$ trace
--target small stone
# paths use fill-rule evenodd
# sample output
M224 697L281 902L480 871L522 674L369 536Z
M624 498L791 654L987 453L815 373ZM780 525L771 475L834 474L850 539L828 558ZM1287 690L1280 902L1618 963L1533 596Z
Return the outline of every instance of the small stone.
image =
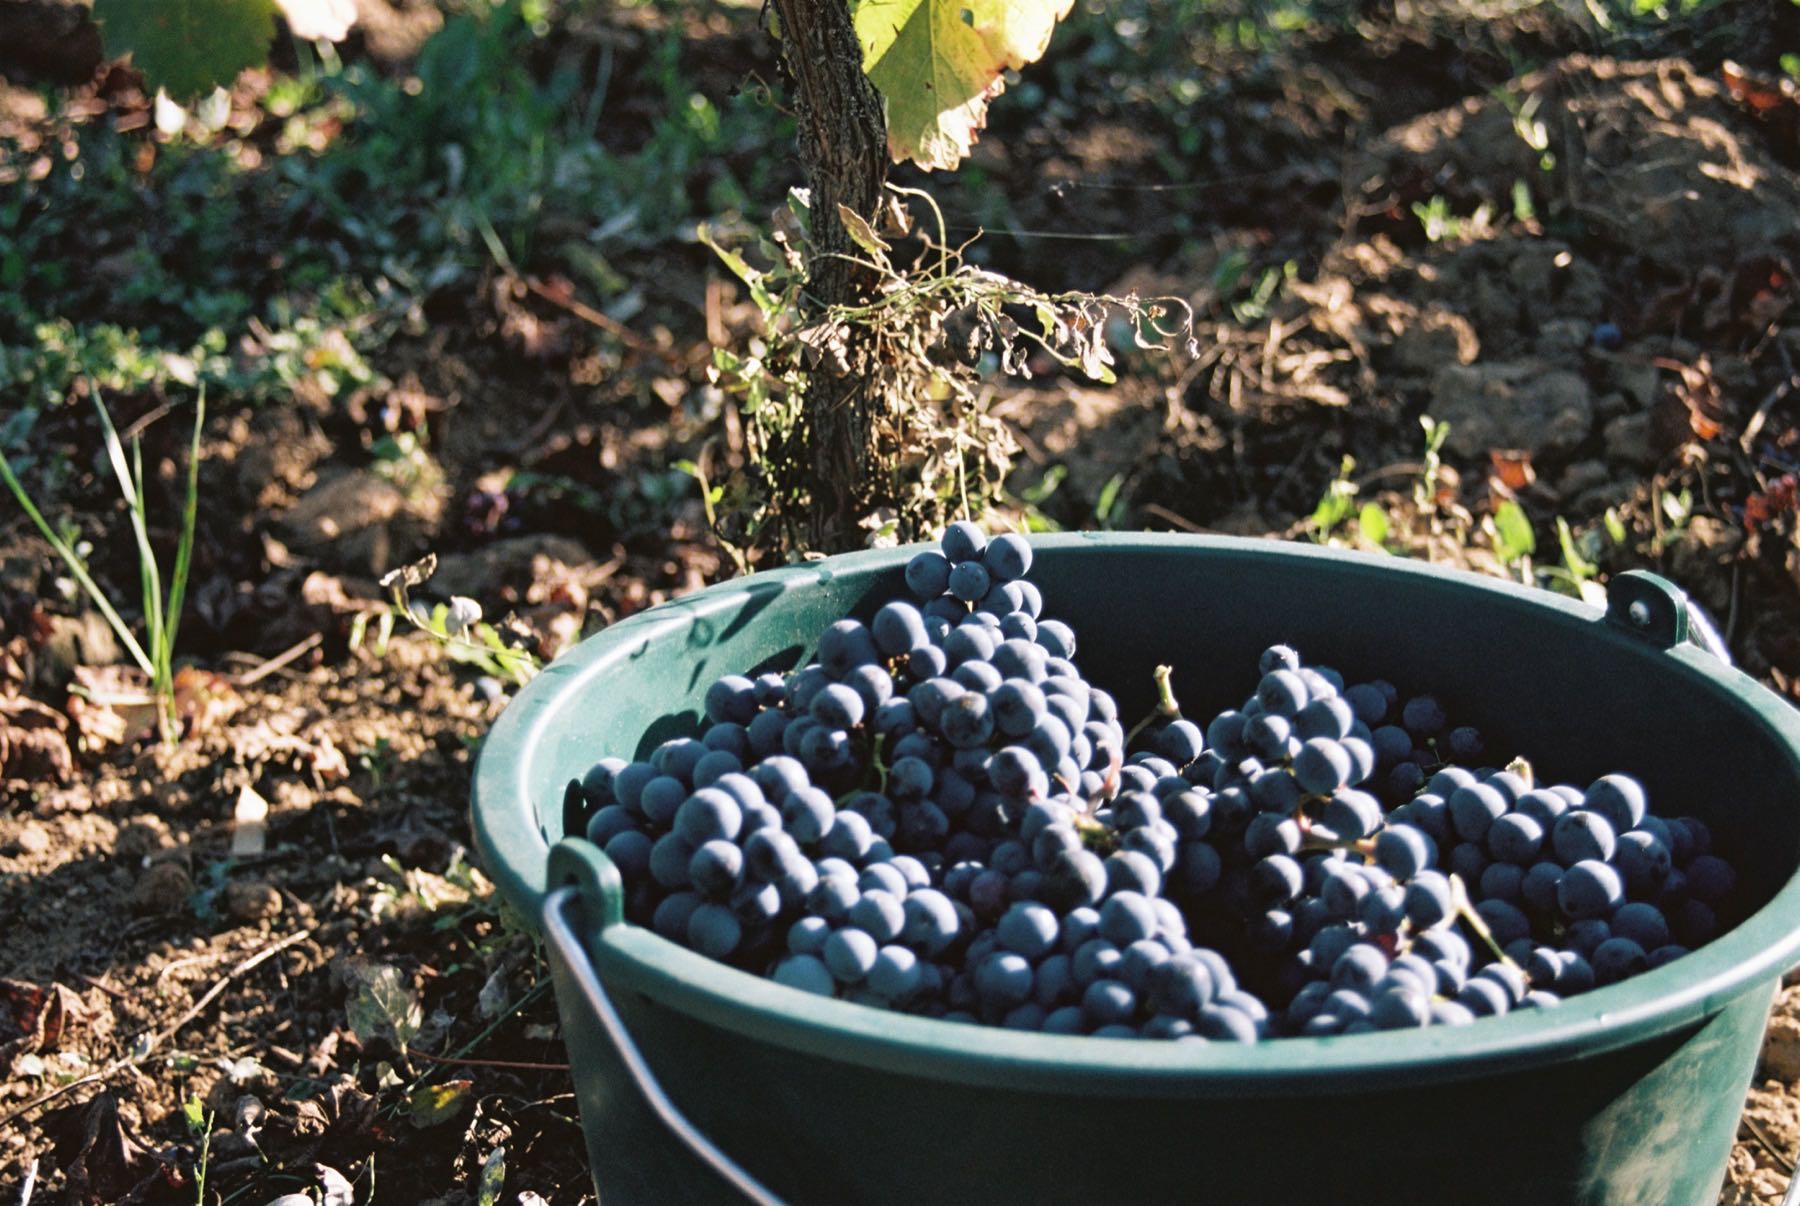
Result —
M1578 352L1586 346L1589 341L1592 329L1591 324L1581 319L1569 318L1554 318L1543 323L1535 343L1535 352L1548 358L1562 358Z
M1597 460L1582 460L1572 464L1566 469L1557 483L1558 494L1565 499L1575 497L1610 481L1613 475L1604 462Z
M115 851L122 857L132 860L141 860L176 847L177 842L165 821L154 815L145 815L121 826L115 839Z
M298 555L314 558L341 572L378 577L412 544L421 527L421 518L433 518L442 499L428 491L413 497L370 470L359 470L320 480L277 519L277 534Z
M51 845L51 836L45 827L34 821L26 823L15 837L13 844L22 854L37 855L45 853Z
M1614 419L1605 426L1604 435L1607 458L1614 462L1631 468L1651 469L1659 459L1651 445L1652 414L1648 412L1637 412Z
M233 881L226 888L224 894L225 912L239 922L250 923L269 919L281 913L283 903L279 891L266 881Z
M1638 408L1648 408L1659 398L1661 391L1660 371L1657 365L1646 360L1628 356L1617 356L1606 360L1605 382L1610 389L1623 394Z
M145 914L169 913L180 911L186 907L194 890L192 881L186 870L175 862L165 861L153 864L145 870L130 893L130 904L134 911Z
M113 632L99 612L85 611L73 617L50 613L43 618L49 633L43 638L38 654L36 681L39 686L59 691L67 688L78 666L107 666L121 661L123 656Z

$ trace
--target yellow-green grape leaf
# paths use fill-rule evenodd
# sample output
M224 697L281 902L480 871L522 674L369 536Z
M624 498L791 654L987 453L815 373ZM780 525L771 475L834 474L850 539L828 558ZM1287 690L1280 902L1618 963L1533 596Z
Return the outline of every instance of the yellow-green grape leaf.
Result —
M1043 55L1056 23L1070 12L1073 0L852 0L852 16L862 48L864 69L886 101L890 153L896 162L909 159L925 169L953 169L968 154L979 131L985 125L987 104L1006 86L1002 72L1027 65Z
M477 1206L496 1206L504 1187L506 1178L505 1147L501 1146L495 1148L483 1164L478 1187Z
M458 1079L438 1084L421 1085L408 1093L405 1111L414 1127L423 1129L439 1125L451 1120L460 1113L470 1099L473 1081L469 1079Z

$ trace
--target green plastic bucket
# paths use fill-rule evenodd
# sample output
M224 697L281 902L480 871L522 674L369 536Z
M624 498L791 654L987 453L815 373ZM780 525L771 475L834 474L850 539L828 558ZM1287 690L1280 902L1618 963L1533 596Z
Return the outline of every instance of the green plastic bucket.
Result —
M1640 775L1658 812L1701 816L1740 875L1741 922L1707 946L1663 968L1565 1002L1464 1027L1235 1045L1055 1036L949 1023L814 997L712 962L621 920L618 876L585 839L562 840L564 786L602 756L644 754L661 740L698 729L703 691L720 673L792 668L832 619L868 613L902 590L907 549L855 554L726 583L612 626L548 667L504 713L483 746L473 787L476 838L507 900L545 926L597 1189L607 1204L783 1198L795 1202L1161 1202L1702 1203L1716 1198L1776 983L1800 951L1800 713L1690 639L1685 597L1650 574L1616 578L1608 612L1523 587L1397 559L1229 538L1096 534L1034 540L1046 611L1075 625L1083 672L1114 690L1127 717L1150 710L1153 666L1167 661L1189 714L1208 714L1240 700L1260 649L1281 640L1346 674L1430 687L1454 714L1479 723L1492 750L1526 751L1543 777L1576 783L1615 769Z

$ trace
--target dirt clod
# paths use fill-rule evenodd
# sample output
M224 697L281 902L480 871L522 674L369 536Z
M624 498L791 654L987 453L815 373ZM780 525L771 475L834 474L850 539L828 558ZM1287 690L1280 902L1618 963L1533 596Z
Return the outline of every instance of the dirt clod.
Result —
M142 862L177 847L177 842L167 822L155 814L148 814L134 819L119 827L115 841L115 849L121 857L129 861Z
M411 553L423 530L405 492L371 471L356 470L325 479L306 492L282 518L280 530L290 548L331 568L376 578Z
M132 909L142 914L151 915L177 912L186 906L194 890L194 884L187 871L175 862L157 862L146 869L131 888L129 899Z
M1800 1081L1800 988L1791 987L1783 990L1779 996L1765 1037L1760 1064L1765 1075L1781 1081Z
M246 881L235 881L228 885L224 894L225 908L228 915L237 921L251 923L266 920L277 915L282 911L283 903L279 891L269 883L258 880Z
M39 855L48 850L51 844L51 836L44 826L35 822L26 822L13 838L13 846L19 853L27 855Z
M1570 450L1587 437L1593 419L1593 398L1587 383L1577 374L1529 360L1445 366L1436 376L1433 386L1433 416L1451 426L1447 442L1452 451L1469 458L1484 457L1490 448L1526 449L1535 457Z
M0 779L24 782L67 781L73 774L73 758L68 739L68 719L40 702L26 698L0 699Z

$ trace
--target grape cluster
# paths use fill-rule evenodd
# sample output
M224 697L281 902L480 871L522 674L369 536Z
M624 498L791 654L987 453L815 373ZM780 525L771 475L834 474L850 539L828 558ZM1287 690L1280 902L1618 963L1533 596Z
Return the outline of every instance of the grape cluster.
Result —
M947 1019L1061 1033L1239 1041L1456 1023L1558 1000L1662 964L1710 938L1735 879L1699 820L1652 817L1636 780L1609 774L1585 789L1534 786L1529 767L1466 769L1483 751L1477 730L1451 727L1438 701L1379 682L1355 684L1279 645L1263 653L1255 692L1202 726L1180 716L1164 669L1157 713L1127 733L1112 695L1080 674L1073 628L1044 614L1027 540L959 522L905 567L912 598L887 601L868 622L840 619L821 635L812 661L790 675L723 676L706 691L703 732L663 743L643 762L608 757L568 788L565 824L605 850L626 883L628 917L691 949L806 991Z
M1711 832L1699 819L1652 817L1641 785L1626 775L1605 775L1586 788L1535 785L1528 763L1473 770L1454 761L1479 757L1483 740L1474 728L1450 728L1442 705L1429 694L1402 701L1393 685L1380 681L1349 686L1330 668L1304 666L1295 651L1279 646L1264 652L1257 691L1239 708L1220 713L1206 729L1207 748L1183 773L1212 786L1213 839L1224 869L1215 899L1181 900L1191 915L1201 912L1226 933L1220 945L1240 956L1240 974L1281 1003L1282 1032L1315 1035L1467 1022L1477 1017L1558 1004L1563 997L1661 965L1712 938L1736 878L1727 862L1711 854Z

